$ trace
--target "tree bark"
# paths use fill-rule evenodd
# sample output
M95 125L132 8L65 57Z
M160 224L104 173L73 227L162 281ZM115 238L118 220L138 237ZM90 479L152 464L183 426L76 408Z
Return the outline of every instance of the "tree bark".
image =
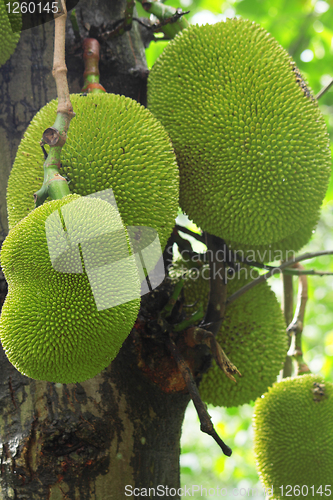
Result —
M142 343L135 330L127 339L117 357L108 368L92 379L80 384L55 384L33 380L20 374L9 362L1 349L0 403L1 475L0 498L27 500L101 500L126 498L124 486L154 488L159 485L178 488L181 425L189 397L179 378L175 364L163 347L155 345L147 339ZM3 240L8 231L5 196L7 181L20 139L33 116L44 105L56 96L55 83L52 76L54 23L50 22L23 32L19 44L13 56L0 70L0 236ZM76 9L83 36L99 38L101 43L100 81L108 92L123 94L145 104L147 70L143 46L137 25L120 37L106 42L100 37L106 26L122 17L126 0L81 0ZM68 22L67 59L69 87L72 93L81 91L83 70L82 48L75 45L73 30ZM159 353L159 359L166 358L169 372L159 378L177 377L178 385L162 389L154 374L152 352ZM162 307L168 298L170 284L164 285L154 295L143 300L151 311ZM0 273L0 307L6 292L6 283ZM141 312L141 332L146 324ZM141 494L133 495L129 498L141 498ZM160 498L154 493L150 498Z

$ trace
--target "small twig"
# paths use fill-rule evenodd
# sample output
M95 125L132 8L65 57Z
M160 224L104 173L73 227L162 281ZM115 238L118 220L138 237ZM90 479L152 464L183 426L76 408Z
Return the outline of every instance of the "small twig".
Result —
M297 372L298 375L310 372L309 368L303 359L302 344L302 335L305 312L308 296L307 289L308 291L307 277L302 274L299 278L299 282L297 304L294 316L286 331L291 333L293 337L293 341L288 353L289 356L293 356L296 360L298 369ZM299 268L303 267L299 264L295 264Z
M326 272L313 270L309 270L301 269L303 270L295 269L287 269L289 268L281 270L283 274L294 276L305 275L316 275L320 276L333 275L333 272ZM256 268L270 270L275 268L275 267L246 258L241 258L239 254L235 254L236 260L240 262Z
M292 320L293 316L293 276L289 275L282 275L283 283L283 311L286 325L289 325ZM283 370L283 379L292 375L292 358L287 354L284 365ZM291 344L291 337L288 331L286 334L288 339L288 351Z
M315 97L317 100L321 98L331 87L333 84L333 79L328 83L330 84L328 84L324 87L320 91Z
M184 285L184 279L180 279L176 284L174 288L173 292L168 302L165 306L161 312L161 317L165 318L169 316L171 313L177 301L182 289Z
M173 39L176 35L178 33L190 25L184 15L189 13L190 11L183 12L182 9L169 6L155 0L139 0L145 10L150 13L156 16L159 21L158 25L151 27L156 32L161 31L165 34L168 39Z
M296 276L307 275L325 276L329 276L333 275L333 272L328 272L312 270L304 270L306 269L298 270L299 269L293 270L286 269L282 271L284 275L285 274Z
M135 5L135 0L127 0L125 11L124 26L123 24L124 30L125 31L129 31L132 27L133 10Z
M122 35L127 31L131 30L132 26L133 16L133 12L135 4L135 0L126 0L126 5L124 14L124 18L117 21L114 25L113 29L104 33L103 37L109 40Z
M196 384L189 367L182 357L176 345L172 339L169 336L166 341L166 345L174 358L187 386L188 390L197 412L200 422L200 427L201 431L213 437L213 438L220 447L226 456L231 456L232 452L229 446L226 445L216 432L210 418L205 405L202 401Z
M300 261L306 260L325 255L329 255L333 254L333 249L328 251L323 251L303 254L295 258L285 262L279 266L271 269L268 273L262 275L255 279L251 282L247 284L229 297L227 300L227 306L239 297L255 286L265 281L275 274L281 273L283 269L288 267L297 262L302 262Z
M175 332L179 332L188 328L193 325L198 321L202 320L205 314L204 313L203 306L204 305L200 304L197 311L191 315L191 317L172 327Z

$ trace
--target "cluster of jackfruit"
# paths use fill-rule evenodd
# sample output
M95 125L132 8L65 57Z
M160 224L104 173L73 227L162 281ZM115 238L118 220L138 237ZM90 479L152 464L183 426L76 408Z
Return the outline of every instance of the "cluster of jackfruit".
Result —
M279 372L283 367L287 351L287 343L286 328L281 310L275 295L266 282L256 286L238 298L227 307L221 328L217 335L216 339L229 359L237 368L243 377L235 375L236 383L225 376L214 359L207 373L203 375L199 388L202 399L206 402L218 406L228 407L241 405L256 399L274 383ZM184 289L185 303L192 306L190 310L192 313L201 304L206 308L209 296L209 266L189 261L177 261L171 274L173 278L183 275L185 279ZM244 267L227 280L227 296L229 297L243 286L259 276L256 272L248 267Z
M55 122L58 101L52 101L40 110L31 122L20 144L9 180L7 193L8 215L10 231L1 251L1 262L9 287L0 322L0 336L8 358L21 372L33 378L65 383L78 382L94 376L111 362L134 324L140 303L140 283L142 276L130 256L133 252L133 238L144 240L147 227L157 232L162 250L173 228L178 209L179 183L179 172L170 140L163 127L149 111L131 99L113 94L70 95L76 115L72 120L66 144L62 149L61 173L68 179L71 192L84 196L76 203L72 195L61 200L48 201L34 211L33 193L42 186L44 157L39 142L45 129ZM112 197L103 202L103 194L112 189ZM148 232L148 242L141 241L142 247L152 242ZM126 236L128 245L123 242Z
M156 231L163 249L173 229L178 207L179 187L181 208L204 230L222 237L236 249L266 249L297 250L307 242L318 219L320 206L330 175L330 155L327 132L316 102L287 53L256 24L238 18L211 26L193 26L176 36L153 67L149 78L148 103L152 113L127 97L110 94L70 95L76 115L72 120L67 140L62 150L61 174L68 179L70 192L85 196L112 189L118 210L100 198L49 201L34 211L33 195L43 184L43 154L39 142L45 129L54 123L57 110L56 99L43 107L31 122L19 147L8 184L7 198L10 233L3 247L0 259L10 288L0 321L0 335L8 357L17 368L31 377L60 382L76 382L92 376L109 364L133 326L138 310L139 299L132 296L139 293L139 278L131 264L119 282L122 286L111 290L103 273L114 258L117 263L133 251L127 227L149 227ZM252 289L227 308L225 318L217 338L226 354L243 375L235 384L223 376L215 362L203 379L200 388L203 399L216 405L231 406L242 404L256 398L272 384L283 363L287 348L284 322L275 296L265 283ZM186 302L207 304L209 281L186 280L185 289ZM229 296L249 281L247 268L227 283ZM111 232L120 239L111 256L104 239ZM62 254L54 250L60 241L64 245ZM207 266L198 266L200 273L207 272Z
M331 492L333 473L333 384L325 381L320 375L305 375L295 378L287 378L276 384L255 403L253 422L254 432L255 451L259 476L265 488L273 488L273 499L281 500L289 496L293 498L300 497L305 498L318 499L331 496Z
M32 378L63 383L80 382L94 376L111 363L134 324L140 306L140 284L135 262L128 258L131 253L130 243L119 213L111 204L98 198L84 198L77 195L69 195L63 199L48 202L34 210L11 230L3 245L1 252L1 263L9 288L0 319L1 341L8 358L20 372ZM108 266L116 265L108 273Z
M13 3L11 0L7 2L0 1L0 66L2 66L10 57L13 53L16 47L20 37L20 32L13 32L11 22L18 24L19 29L21 24L21 19L19 19L11 13L11 9L13 9ZM9 14L8 11L8 4L9 6ZM11 16L11 21L9 17L9 16Z
M215 25L193 26L183 31L170 42L152 68L148 83L148 107L165 127L173 142L180 170L180 203L182 208L197 225L210 233L223 238L235 249L298 250L308 241L319 217L319 210L329 182L331 160L328 135L324 120L310 89L305 84L287 52L259 25L243 19L228 19Z

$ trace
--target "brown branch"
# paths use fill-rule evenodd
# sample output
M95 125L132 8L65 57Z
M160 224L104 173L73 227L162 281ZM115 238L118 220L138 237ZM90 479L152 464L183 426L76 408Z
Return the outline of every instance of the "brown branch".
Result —
M202 401L196 384L190 369L181 355L176 345L172 339L169 336L166 341L166 345L175 360L180 371L186 383L190 395L192 399L199 417L201 431L208 434L213 437L213 438L220 447L226 456L231 456L232 452L229 446L226 445L216 432L210 418L205 405Z
M293 296L293 275L282 275L283 285L283 311L286 324L287 326L291 323L293 316L293 303L294 305ZM293 364L292 359L287 353L283 369L283 379L292 375L292 368ZM287 330L288 352L291 344L291 335Z
M105 89L99 82L100 74L99 70L100 48L100 44L96 39L92 38L86 38L83 42L83 47L84 51L83 56L85 66L84 75L84 82L82 92L99 92L106 93Z
M239 297L255 286L265 281L274 275L282 272L286 268L294 264L295 263L321 256L325 255L329 255L333 254L333 249L328 251L324 251L309 253L304 254L300 256L285 262L279 266L271 269L270 271L265 274L260 276L240 289L229 297L227 300L227 306Z
M306 306L308 298L308 290L307 277L304 275L299 275L299 282L297 304L294 316L287 329L293 336L293 341L288 354L296 359L298 369L296 374L301 374L310 372L309 368L303 359L302 344L302 336L304 319ZM304 269L299 263L294 265L299 269Z
M52 74L56 83L58 99L58 105L57 112L68 115L68 127L71 118L74 116L72 105L70 99L67 77L67 69L65 61L65 38L66 26L67 12L65 0L58 0L58 6L61 2L61 9L58 8L58 12L55 16L55 35L54 58Z
M212 259L209 259L210 273L210 287L209 300L204 320L200 326L208 329L216 336L220 329L223 319L226 305L227 295L227 288L225 272L225 264L223 259L217 259L218 251L222 249L224 245L224 241L220 238L205 232L207 253L212 255Z
M219 367L225 374L231 380L236 383L236 380L233 375L236 374L242 376L235 365L231 362L212 333L203 329L199 327L192 327L187 329L184 333L184 339L187 346L194 347L197 345L204 344L208 346L211 351L214 358L216 362Z
M330 84L328 84L322 89L320 91L315 97L317 100L323 96L331 87L333 84L333 79L328 83Z

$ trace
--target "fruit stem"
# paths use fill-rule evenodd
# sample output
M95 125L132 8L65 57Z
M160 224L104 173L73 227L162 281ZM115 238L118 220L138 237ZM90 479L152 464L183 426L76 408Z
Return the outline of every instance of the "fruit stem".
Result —
M44 181L41 189L35 193L34 192L35 206L37 207L43 204L45 200L49 197L53 200L60 199L70 194L69 188L66 179L59 174L60 157L61 153L61 147L50 147L50 150L47 159L44 164Z
M286 325L290 325L293 318L293 276L289 275L282 275L283 285L283 311L285 319ZM283 372L283 379L291 376L293 367L292 358L287 354L284 365ZM291 345L291 333L287 328L288 351Z
M184 29L189 27L190 25L184 15L189 12L184 12L179 8L175 8L171 6L166 5L155 0L139 0L145 10L150 13L156 16L160 22L157 30L153 31L162 31L168 39L173 39L178 33Z
M43 166L44 172L44 180L41 189L34 193L35 205L37 207L43 204L48 197L52 199L60 199L70 193L66 179L59 174L61 151L66 141L68 131L71 119L75 116L70 99L67 77L67 68L65 62L65 34L67 13L65 0L58 0L58 12L55 16L54 58L52 73L56 83L58 99L57 117L53 126L45 130L41 141L41 145L48 144L50 147L49 152Z
M307 277L304 275L300 275L299 278L297 304L294 316L287 329L293 336L293 340L292 345L289 351L289 356L293 356L297 364L297 373L294 375L302 375L311 371L303 359L302 344L302 335L306 304L308 299L308 294L307 292L308 288ZM298 263L293 266L299 269L305 269Z
M100 48L100 44L96 39L92 38L86 38L83 42L83 47L84 51L83 56L85 66L84 77L84 84L81 92L96 93L104 93L106 92L103 86L99 83L100 75L99 70Z

